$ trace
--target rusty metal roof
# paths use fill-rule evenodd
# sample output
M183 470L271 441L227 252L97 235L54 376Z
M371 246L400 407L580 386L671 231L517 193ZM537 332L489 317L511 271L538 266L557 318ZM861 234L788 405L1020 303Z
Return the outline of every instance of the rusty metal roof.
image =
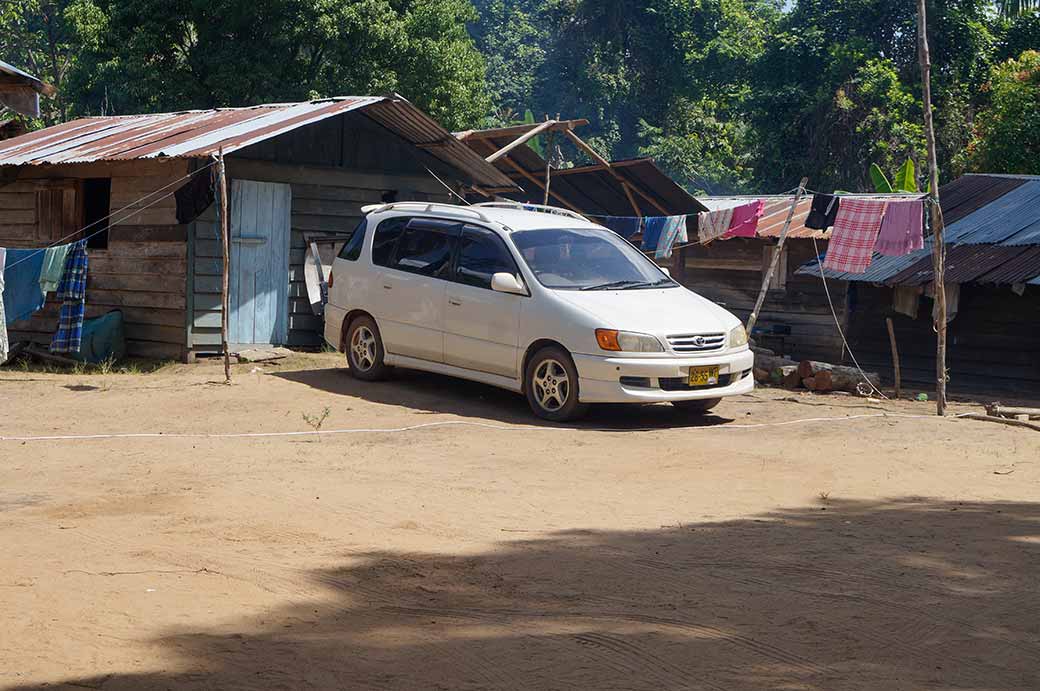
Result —
M247 107L186 111L171 113L82 118L0 142L0 165L60 164L172 157L187 158L209 157L222 149L230 153L301 127L354 110L362 110L364 114L423 150L469 175L477 184L493 186L513 186L511 180L457 140L434 120L403 98L395 97L349 96L297 103L270 104Z
M631 216L637 214L619 180L600 164L568 168L550 167L550 203L562 204L589 216ZM693 196L669 177L650 158L634 158L609 162L614 171L634 191L633 198L641 216L677 215L695 213L706 210ZM495 166L522 190L517 192L495 191L507 198L527 203L543 203L545 194L543 186L547 167L547 161L528 145L513 148L494 162ZM460 132L454 133L467 147L482 157L490 156L513 142L529 125ZM560 121L561 126L571 128L587 124L587 119Z

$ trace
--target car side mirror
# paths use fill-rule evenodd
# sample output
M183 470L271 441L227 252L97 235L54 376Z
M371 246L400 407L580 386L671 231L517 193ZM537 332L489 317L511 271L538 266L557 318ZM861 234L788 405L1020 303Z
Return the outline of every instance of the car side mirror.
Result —
M526 289L519 279L513 274L506 272L500 272L493 274L491 281L491 289L497 292L521 295L526 295Z
M670 270L666 267L659 267L660 269L666 276L671 277L671 275Z

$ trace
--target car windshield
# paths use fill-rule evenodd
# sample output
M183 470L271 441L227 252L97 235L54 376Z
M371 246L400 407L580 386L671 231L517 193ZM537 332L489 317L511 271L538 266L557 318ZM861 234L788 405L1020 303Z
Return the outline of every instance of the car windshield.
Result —
M591 228L565 228L561 229L540 229L517 231L511 234L511 238L526 263L541 284L548 288L570 290L607 290L676 287L676 283L664 275L654 263L628 242L610 230Z

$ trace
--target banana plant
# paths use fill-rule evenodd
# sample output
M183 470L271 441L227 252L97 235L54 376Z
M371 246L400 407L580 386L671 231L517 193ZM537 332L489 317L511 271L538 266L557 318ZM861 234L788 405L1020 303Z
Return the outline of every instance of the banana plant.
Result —
M917 184L915 166L912 160L908 158L897 171L893 183L889 180L880 167L875 163L871 164L869 174L877 192L882 194L893 193L918 193L919 189ZM930 191L930 186L924 192Z

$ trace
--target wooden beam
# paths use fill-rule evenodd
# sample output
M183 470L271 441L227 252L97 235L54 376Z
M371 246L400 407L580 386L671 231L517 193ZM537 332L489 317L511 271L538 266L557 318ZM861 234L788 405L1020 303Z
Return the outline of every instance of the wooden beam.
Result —
M636 212L637 217L643 215L632 197L633 190L642 197L664 215L670 215L668 211L655 200L638 188L630 185L627 180L615 170L610 162L604 158L574 132L568 130L564 133L581 149L594 159L601 168L605 169L618 181Z
M488 163L492 163L505 156L514 149L522 145L542 132L547 130L558 123L554 120L548 120L535 126L502 148L486 157L485 159Z
M456 138L463 141L493 139L503 137L518 136L544 123L530 123L526 124L480 130L470 130L454 133ZM586 125L590 122L586 119L574 119L570 120L557 120L550 129L556 131L567 130Z
M502 161L512 168L523 177L537 185L540 189L545 190L543 183L532 174L524 169L511 159L507 157ZM571 210L583 215L585 213L582 211L557 192L551 190L550 195L556 198L565 206ZM495 145L485 141L481 143L487 148L493 149Z

